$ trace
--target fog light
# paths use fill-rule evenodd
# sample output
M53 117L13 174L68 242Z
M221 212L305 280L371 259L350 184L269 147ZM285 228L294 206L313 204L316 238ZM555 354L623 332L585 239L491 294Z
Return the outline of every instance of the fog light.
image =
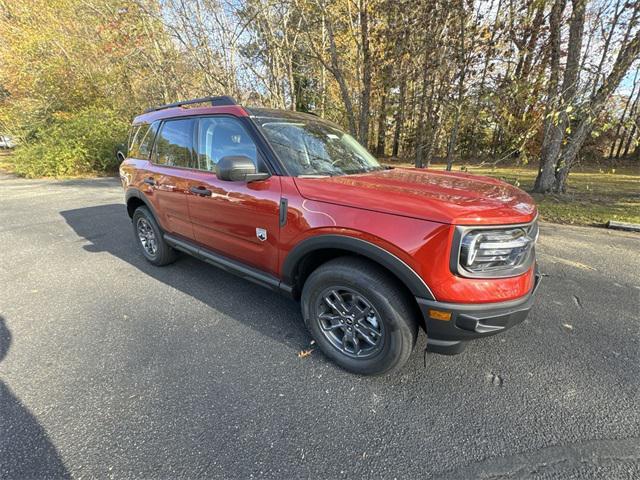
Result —
M444 321L448 321L451 320L451 312L443 311L433 309L429 309L429 316L433 319Z

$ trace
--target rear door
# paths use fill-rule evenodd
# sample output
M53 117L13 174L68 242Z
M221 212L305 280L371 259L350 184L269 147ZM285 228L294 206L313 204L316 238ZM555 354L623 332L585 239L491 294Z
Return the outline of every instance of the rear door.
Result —
M190 181L184 176L194 164L195 160L193 145L194 127L196 120L192 118L182 118L163 121L157 134L151 155L148 178L143 179L151 188L154 206L164 229L169 232L177 234L189 239L193 239L193 231L189 217L187 195Z
M267 171L257 147L249 132L240 119L234 117L219 115L198 118L196 129L196 154L198 175L193 176L189 187L188 204L195 237L199 243L209 249L269 273L276 274L278 261L279 207L281 193L280 178L274 175L265 180L250 182L220 181L215 174L216 163L222 158L229 155L243 155L252 159L260 171ZM208 192L203 195L196 192Z

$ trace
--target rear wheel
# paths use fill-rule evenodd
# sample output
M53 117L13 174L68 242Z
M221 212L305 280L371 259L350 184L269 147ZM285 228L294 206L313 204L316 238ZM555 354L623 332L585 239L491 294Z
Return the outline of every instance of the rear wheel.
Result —
M343 257L327 262L314 271L304 284L301 300L304 320L321 350L339 366L353 372L366 375L379 375L399 368L408 360L416 341L418 326L407 295L383 269L363 259L348 257Z
M133 221L134 233L141 248L143 254L148 261L153 264L159 266L165 265L174 262L177 256L176 252L164 239L162 232L153 216L147 207L141 206L136 209L133 216Z

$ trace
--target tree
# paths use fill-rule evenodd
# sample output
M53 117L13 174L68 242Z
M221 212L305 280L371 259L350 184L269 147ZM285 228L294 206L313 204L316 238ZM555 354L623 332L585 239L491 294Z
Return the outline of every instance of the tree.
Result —
M534 189L541 193L565 191L567 178L572 167L576 162L579 150L585 141L605 104L640 53L639 30L631 37L640 7L635 3L625 34L620 43L621 49L613 65L609 74L589 98L581 99L579 88L581 56L586 4L585 0L574 0L570 26L567 58L561 90L556 90L557 79L559 75L559 51L560 25L558 13L561 9L562 0L556 0L550 22L550 28L552 40L548 104L539 170ZM592 82L598 84L603 68L605 58L609 51L614 30L619 23L622 13L616 4L611 29L605 35L603 53Z

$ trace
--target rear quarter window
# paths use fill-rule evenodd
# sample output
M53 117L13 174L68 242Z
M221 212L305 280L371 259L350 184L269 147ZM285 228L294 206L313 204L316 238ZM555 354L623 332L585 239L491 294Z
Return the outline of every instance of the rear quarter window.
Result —
M134 125L131 130L129 143L128 156L132 158L149 159L153 142L159 126L159 121L152 124L146 124Z

